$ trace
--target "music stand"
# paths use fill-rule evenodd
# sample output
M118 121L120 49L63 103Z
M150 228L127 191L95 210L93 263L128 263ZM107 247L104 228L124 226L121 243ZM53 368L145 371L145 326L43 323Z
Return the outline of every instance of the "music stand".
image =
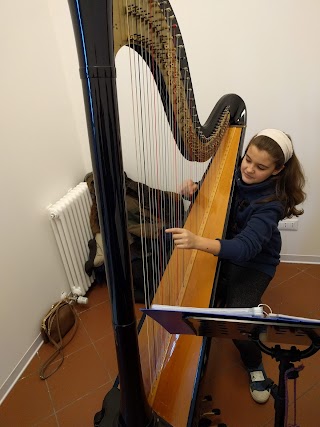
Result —
M228 309L230 314L219 314L219 309L213 309L214 313L210 314L208 309L192 309L184 307L170 307L166 306L162 309L158 305L156 309L142 309L146 314L158 322L171 334L190 334L200 336L234 339L251 339L259 346L261 350L279 362L279 380L278 385L272 385L271 393L275 401L275 420L274 427L283 427L285 420L285 377L286 371L294 366L293 363L309 357L316 353L320 348L320 321L313 319L300 318L288 316L273 315L269 317L241 316L232 314L233 309ZM273 347L266 347L265 342L287 344L295 344L289 349L284 349L277 344ZM303 350L298 350L295 345L308 346Z

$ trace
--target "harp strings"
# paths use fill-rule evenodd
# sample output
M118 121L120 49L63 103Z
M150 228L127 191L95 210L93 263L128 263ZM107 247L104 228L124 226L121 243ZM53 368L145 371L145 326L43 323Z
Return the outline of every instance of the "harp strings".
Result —
M140 226L145 302L145 306L150 306L153 296L156 292L163 273L168 263L165 276L161 283L161 292L157 294L157 303L176 305L180 295L180 288L184 283L185 256L183 251L168 264L170 254L174 254L172 239L162 231L166 226L182 226L185 213L178 198L165 196L155 189L169 190L179 194L182 183L190 177L197 181L202 176L205 166L183 159L173 139L181 146L181 139L185 142L194 138L188 126L180 126L179 120L188 119L188 109L192 111L189 126L195 127L197 114L193 103L191 82L188 69L184 69L180 75L180 62L183 49L180 38L172 18L171 8L164 9L164 17L167 28L161 41L165 49L160 48L156 34L146 22L145 16L141 13L133 17L128 14L130 6L126 0L126 9L127 37L129 45L129 54L131 89L131 95L133 99L133 120L136 162L138 182L142 183L138 188ZM162 359L162 355L170 337L166 331L148 319L147 323L148 363L143 369L148 371L149 379L144 380L150 384L154 384ZM153 17L153 21L157 26L157 16L161 13L157 2L139 0L134 3L138 10L147 10L147 14ZM170 114L166 114L159 98L159 92L165 94L163 102ZM161 61L166 65L161 68L168 71L164 79L161 74L160 67ZM196 225L191 228L198 229L197 223L202 220L194 218ZM143 183L147 184L150 188L146 193ZM140 50L141 56L134 52L135 48ZM156 224L150 223L156 217ZM187 96L181 99L183 93ZM147 212L151 215L150 219Z
M155 192L152 188L158 186L159 182L158 168L162 166L162 156L158 155L160 145L158 140L163 138L162 121L157 116L154 85L151 81L151 76L147 69L147 64L140 56L134 53L133 45L129 50L133 107L136 160L138 183L152 184L147 194L144 190L142 185L138 185L139 209L141 233L141 243L144 287L145 305L150 306L156 285L159 281L159 273L162 256L161 248L164 246L159 237L155 236L156 231L152 226L147 230L149 224L145 214L147 206L152 218L159 218L160 223L163 222L160 209L163 204L161 195L156 197ZM147 321L148 360L149 384L155 381L157 357L159 353L158 344L159 340L155 338L154 325ZM127 15L128 39L130 44L132 34L144 35L147 41L150 35L145 33L145 27L140 16L135 21L130 29L129 18ZM155 163L151 147L151 141L155 141L155 154L158 159ZM147 46L141 43L142 54L147 52ZM152 171L156 172L155 177L150 175ZM155 81L157 76L154 69ZM153 106L149 105L153 99ZM153 61L150 66L154 66Z

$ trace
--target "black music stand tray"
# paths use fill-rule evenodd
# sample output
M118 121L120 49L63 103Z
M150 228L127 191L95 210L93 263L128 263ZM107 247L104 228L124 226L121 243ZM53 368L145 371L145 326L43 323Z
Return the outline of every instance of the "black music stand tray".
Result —
M313 319L309 319L278 315L273 315L269 317L239 316L231 314L233 309L229 309L230 314L218 315L219 309L215 309L215 314L209 314L207 310L193 309L188 312L188 308L166 306L162 309L158 307L141 310L159 323L171 334L190 334L200 336L225 338L230 339L251 339L259 346L261 350L279 362L279 380L278 385L272 385L271 393L275 401L274 405L275 411L275 427L284 427L285 417L285 375L287 370L294 367L293 363L309 357L316 353L320 348L320 321ZM305 350L300 350L293 346L288 349L281 348L279 344L272 347L266 347L265 342L287 344L292 344L306 346ZM296 378L298 373L294 372Z

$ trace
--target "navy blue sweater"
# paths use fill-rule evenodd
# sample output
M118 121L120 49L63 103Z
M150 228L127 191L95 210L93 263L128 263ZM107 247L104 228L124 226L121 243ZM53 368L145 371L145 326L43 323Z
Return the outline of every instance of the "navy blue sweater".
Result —
M278 227L279 220L283 218L284 209L282 203L278 201L263 203L258 202L275 193L275 183L272 177L261 183L248 185L242 181L239 169L236 173L235 193L230 216L226 239L220 240L221 245L220 258L229 260L234 264L261 271L273 277L280 261L281 237Z

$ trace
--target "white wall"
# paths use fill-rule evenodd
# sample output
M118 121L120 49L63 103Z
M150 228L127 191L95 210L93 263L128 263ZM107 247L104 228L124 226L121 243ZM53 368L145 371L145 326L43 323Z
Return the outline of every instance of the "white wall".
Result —
M187 50L189 63L198 109L203 121L207 118L216 100L226 93L237 93L244 99L248 110L246 142L257 132L265 128L280 128L292 136L296 152L304 167L308 181L307 190L308 199L305 204L305 213L299 220L299 232L289 231L282 232L283 240L282 254L293 254L297 260L320 260L320 225L317 218L320 207L320 199L318 189L320 173L317 160L320 155L319 133L317 127L320 111L320 58L319 51L320 29L318 22L320 3L316 0L280 0L245 0L241 2L233 2L202 0L194 7L195 2L191 0L172 0L171 3L176 14Z
M27 2L13 0L2 6L0 18L0 47L2 66L0 72L1 98L0 111L1 123L0 130L2 185L1 250L0 263L1 290L0 315L1 351L0 384L4 384L0 394L4 392L11 374L37 338L41 316L68 285L45 210L46 206L64 194L67 189L77 184L90 168L81 86L71 23L66 0L31 0ZM199 114L204 122L218 99L226 93L236 92L245 100L248 110L247 141L256 132L266 127L278 127L291 134L297 154L305 167L308 180L306 212L299 221L299 232L283 232L283 253L293 255L296 259L319 260L320 254L319 224L317 218L320 206L317 188L319 180L318 159L320 150L316 126L320 111L320 59L318 47L320 28L317 21L320 11L319 0L268 0L244 0L240 3L208 0L171 0L179 22L187 51ZM119 74L118 88L124 88L124 94L120 93L120 108L128 95L128 82Z
M296 152L305 170L307 181L307 200L304 205L305 214L299 218L299 231L282 231L283 242L282 253L283 259L304 262L320 262L320 225L316 218L320 208L320 199L318 195L319 169L317 160L320 154L319 134L317 128L317 120L320 115L320 58L318 46L320 38L320 29L318 22L320 3L316 0L287 0L277 1L245 0L241 2L233 2L202 0L195 5L194 0L171 0L171 4L177 17L186 48L198 111L203 124L205 122L218 99L226 93L236 93L244 99L248 112L248 119L245 146L254 134L265 128L279 128L291 135ZM130 140L133 130L129 129L126 115L128 111L128 91L127 86L130 79L124 71L118 72L119 101L126 125L126 131L123 135L124 159L127 164L127 169L131 169L132 151L130 147Z
M0 113L1 122L0 131L0 168L2 176L0 228L1 232L0 275L1 279L0 322L1 350L0 379L1 392L0 399L7 390L6 380L21 361L38 336L41 318L50 307L60 296L61 291L69 289L45 207L59 199L67 190L82 180L88 168L79 144L79 131L70 100L64 66L61 62L59 48L47 2L36 0L25 2L13 0L2 5L0 17L0 46L1 58L0 79L1 94ZM77 69L73 67L71 71L79 81Z

